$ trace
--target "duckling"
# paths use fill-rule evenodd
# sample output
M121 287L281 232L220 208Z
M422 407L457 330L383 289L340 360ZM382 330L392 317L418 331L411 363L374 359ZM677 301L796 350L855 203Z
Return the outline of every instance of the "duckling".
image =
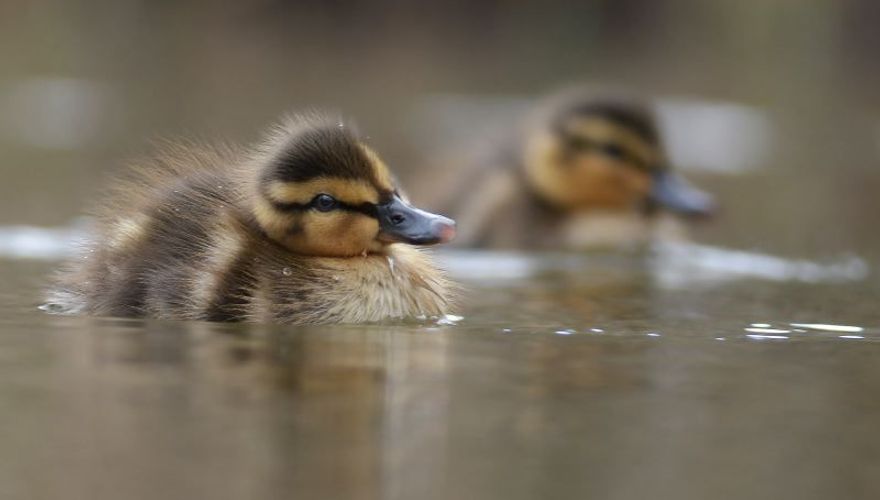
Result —
M671 238L680 237L684 228L674 220L660 214L663 209L686 216L697 217L711 214L715 204L710 196L692 187L674 172L666 159L655 118L647 105L628 97L595 98L582 91L553 97L531 114L521 132L499 147L464 179L464 186L443 206L458 219L461 229L457 242L463 246L530 249L581 249L640 246L663 230Z
M277 322L300 324L368 322L447 313L455 288L418 247L448 242L455 234L455 221L412 207L396 185L395 179L376 152L364 143L353 126L323 115L302 115L284 119L255 147L171 145L154 158L140 163L119 180L94 212L96 233L81 254L64 267L48 300L57 310L82 314L186 320Z

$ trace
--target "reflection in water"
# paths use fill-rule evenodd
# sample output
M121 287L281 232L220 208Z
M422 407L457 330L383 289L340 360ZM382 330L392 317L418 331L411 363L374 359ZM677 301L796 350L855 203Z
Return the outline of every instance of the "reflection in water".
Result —
M755 340L788 340L790 337L783 335L759 334L747 334L746 337Z
M764 327L748 327L750 328L745 328L745 332L746 331L754 333L767 334L778 334L791 333L791 330L781 329L768 328Z
M51 469L54 480L28 491L54 496L61 493L84 498L106 491L124 491L150 484L152 494L173 495L185 490L232 498L266 498L295 487L301 496L323 498L375 497L381 492L396 498L444 497L442 477L462 451L447 445L460 418L469 426L471 401L475 375L501 367L485 351L492 346L451 333L423 335L402 328L362 327L319 329L244 328L220 325L59 318L54 327L78 331L77 335L39 335L46 363L27 366L17 359L19 375L38 384L40 406L20 405L16 412L2 412L16 428L27 424L26 436L41 435L54 444L50 454L13 439L11 444L24 450L7 470ZM578 358L569 359L559 345L507 351L522 364L508 374L516 378L527 376L521 397L536 403L570 389L619 385L590 360L598 356L597 346L574 348ZM551 415L536 413L522 416L525 432L537 432ZM46 403L63 411L65 426L48 426L54 417L40 410ZM95 488L95 464L101 464L100 488Z
M792 323L791 326L798 328L832 332L845 332L856 333L864 331L864 328L857 326L836 325L822 324L812 324Z

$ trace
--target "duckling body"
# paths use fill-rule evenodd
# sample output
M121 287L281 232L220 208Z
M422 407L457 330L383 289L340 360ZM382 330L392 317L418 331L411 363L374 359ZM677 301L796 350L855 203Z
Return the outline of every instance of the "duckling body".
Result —
M463 246L520 249L583 249L637 247L657 238L677 239L684 237L684 226L669 214L704 215L711 212L713 203L709 196L691 187L673 173L667 163L653 116L645 105L630 99L603 99L576 92L552 99L533 113L519 130L512 131L466 173L456 193L442 207L457 217L462 228L456 243Z
M96 210L96 233L80 257L68 263L49 299L69 312L113 316L222 321L270 321L292 323L353 323L445 313L450 306L452 287L424 253L406 243L431 244L448 240L453 230L453 221L414 209L401 199L382 160L346 126L322 117L289 119L255 150L224 147L175 146L137 168L118 184Z

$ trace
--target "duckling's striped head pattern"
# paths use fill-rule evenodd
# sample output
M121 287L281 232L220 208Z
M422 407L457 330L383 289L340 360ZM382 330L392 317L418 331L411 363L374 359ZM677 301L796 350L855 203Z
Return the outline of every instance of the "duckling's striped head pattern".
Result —
M338 120L312 116L288 119L268 139L256 161L256 193L253 210L255 219L270 238L299 254L321 256L348 256L381 252L387 244L399 241L418 244L429 244L449 240L455 229L451 220L412 208L399 195L394 180L387 167L375 152L361 140L354 128Z
M636 102L608 100L574 99L556 105L529 135L526 142L525 163L528 178L538 193L550 203L563 208L596 208L625 210L643 204L651 191L653 173L665 168L666 163L654 119L648 108Z

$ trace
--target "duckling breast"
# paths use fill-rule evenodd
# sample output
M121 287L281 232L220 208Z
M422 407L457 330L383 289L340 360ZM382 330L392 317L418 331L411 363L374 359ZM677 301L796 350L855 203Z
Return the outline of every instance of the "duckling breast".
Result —
M451 306L452 287L445 277L421 251L407 245L391 245L387 254L369 254L363 257L343 258L300 257L296 267L287 267L273 277L277 279L264 284L267 288L258 293L265 307L274 308L273 316L280 321L298 323L362 323L421 316L432 316L445 314Z

